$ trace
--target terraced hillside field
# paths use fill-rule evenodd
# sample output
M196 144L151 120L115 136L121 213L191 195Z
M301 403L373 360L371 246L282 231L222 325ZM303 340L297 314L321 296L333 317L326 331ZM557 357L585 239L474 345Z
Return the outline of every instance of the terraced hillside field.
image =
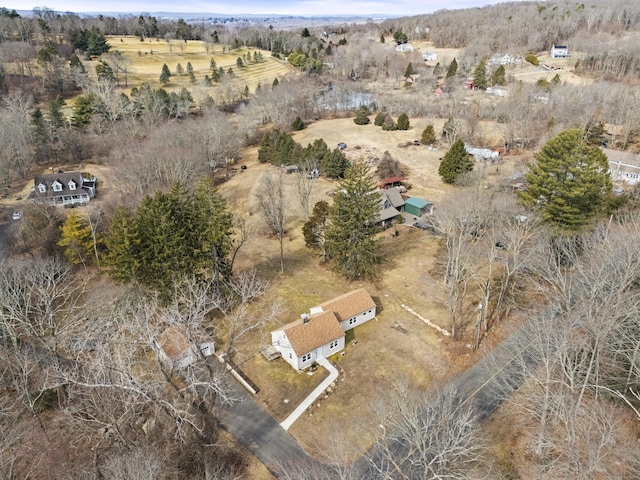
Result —
M142 43L138 37L126 37L115 36L107 38L111 49L106 58L119 53L121 57L118 62L121 66L118 76L118 81L128 94L131 89L145 82L155 87L160 86L160 76L163 64L167 65L171 73L170 81L165 88L172 90L182 87L192 88L196 86L203 87L214 99L218 96L225 79L243 90L246 84L253 94L258 84L270 85L275 78L281 78L286 75L295 74L295 69L289 63L272 57L269 51L244 47L232 50L220 44L207 44L201 41L190 41L145 39ZM213 83L212 87L205 85L204 77L213 75L209 65L212 57L218 68L222 67L226 73L232 67L233 77L223 75L223 81L219 84ZM262 61L256 63L243 61L244 67L237 67L237 59L245 55L253 60L255 51L262 55ZM99 62L98 58L83 62L86 70L95 76L95 67ZM196 82L192 81L187 73L187 65L190 61ZM184 73L178 76L178 63L182 66ZM127 72L125 82L124 68Z

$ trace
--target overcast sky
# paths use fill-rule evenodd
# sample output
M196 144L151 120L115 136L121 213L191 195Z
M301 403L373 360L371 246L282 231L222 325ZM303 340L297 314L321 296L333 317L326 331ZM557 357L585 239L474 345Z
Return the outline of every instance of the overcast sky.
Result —
M367 16L377 14L400 16L407 16L428 13L443 9L455 9L482 6L498 3L499 0L369 0L277 0L273 1L243 0L216 2L197 0L180 1L176 0L107 0L102 2L93 0L9 0L4 6L9 9L30 10L36 7L46 7L56 11L81 13L90 12L130 13L151 12L170 12L227 14L269 14L309 16L314 15L330 16L347 15Z

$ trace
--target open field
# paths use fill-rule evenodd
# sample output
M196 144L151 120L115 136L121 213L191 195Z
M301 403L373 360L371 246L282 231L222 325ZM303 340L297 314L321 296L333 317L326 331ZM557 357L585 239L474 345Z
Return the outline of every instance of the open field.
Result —
M285 273L279 274L279 241L255 235L240 251L235 266L239 269L255 267L272 282L272 289L262 301L266 304L275 300L283 302L279 318L263 332L246 339L239 348L237 359L243 369L261 389L257 399L281 422L294 409L300 399L324 378L324 373L311 376L296 373L283 359L270 364L257 352L270 341L270 330L294 320L311 307L352 289L366 287L380 307L377 319L357 328L348 335L345 355L332 359L341 373L335 391L313 408L311 415L303 415L289 430L312 455L332 450L331 442L338 440L335 430L353 433L346 441L355 452L363 452L381 431L372 409L381 389L389 389L393 378L423 387L437 383L456 369L447 353L446 342L436 331L402 308L402 304L409 306L422 316L445 328L449 319L442 281L434 272L439 241L425 232L403 225L397 227L398 235L391 229L381 234L386 258L381 277L377 282L349 282L337 276L305 247L301 231L302 219L293 174L284 177L290 219L284 245ZM443 184L437 174L439 159L447 148L436 151L423 147L401 147L397 144L419 138L427 119L410 119L417 126L408 131L384 132L374 125L358 126L350 118L319 121L294 134L295 140L304 145L320 137L332 148L340 141L347 143L346 155L353 160L365 160L371 156L381 157L386 150L409 168L408 180L413 186L411 194L422 196L435 202L436 207L453 196L453 187ZM244 150L241 161L249 168L236 174L219 187L235 214L242 216L259 232L263 229L254 196L260 177L275 167L257 162L257 148ZM311 203L328 198L326 192L337 187L333 181L319 179L315 185ZM515 167L507 160L500 175Z
M206 44L202 41L171 41L148 39L141 42L138 37L117 37L108 37L108 43L112 47L108 55L117 51L121 53L128 71L128 86L124 92L129 93L131 88L146 82L152 86L160 86L159 78L163 64L167 64L172 74L167 90L183 87L193 88L186 70L188 61L192 64L197 85L203 86L204 75L211 77L210 61L213 57L218 67L223 67L226 72L231 66L235 75L234 81L243 88L246 84L253 93L258 84L270 85L275 78L281 78L286 75L295 74L295 68L287 62L273 58L269 51L245 47L233 50L226 48L219 44ZM248 63L244 68L238 68L236 64L237 58L245 55L252 55L259 50L263 56L263 61L259 63ZM86 70L94 77L98 59L89 61L83 60ZM176 67L179 62L186 73L180 76L176 76ZM217 87L215 84L206 90L214 97ZM124 75L120 73L119 84L124 87Z

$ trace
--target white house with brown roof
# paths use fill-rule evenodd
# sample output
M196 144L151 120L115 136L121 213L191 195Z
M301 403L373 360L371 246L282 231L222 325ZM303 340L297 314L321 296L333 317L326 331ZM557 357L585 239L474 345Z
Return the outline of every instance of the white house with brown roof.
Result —
M299 371L309 366L320 358L326 358L344 349L345 343L345 332L374 318L376 314L376 304L365 289L359 289L345 294L311 308L309 314L302 314L300 319L272 332L272 344L292 367Z

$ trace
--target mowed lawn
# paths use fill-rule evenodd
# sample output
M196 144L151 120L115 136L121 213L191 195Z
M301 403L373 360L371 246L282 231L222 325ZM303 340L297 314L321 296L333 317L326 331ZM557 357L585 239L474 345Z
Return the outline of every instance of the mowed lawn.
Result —
M191 89L195 86L204 87L204 75L211 77L210 60L214 59L218 68L222 66L226 73L231 66L234 73L234 81L242 90L246 84L253 94L258 84L270 85L275 78L281 78L286 75L295 74L295 68L286 62L272 57L269 51L246 47L230 50L219 44L207 45L202 41L182 41L172 40L169 44L166 40L145 39L142 43L138 37L128 37L112 36L107 39L111 49L109 53L120 52L124 60L123 65L127 65L127 85L125 89L124 73L119 73L119 83L128 94L132 88L146 83L154 87L162 86L159 80L163 64L167 65L172 75L166 89L173 90L183 87ZM257 63L248 63L242 68L237 67L237 58L246 55L253 59L254 53L260 51L264 61ZM98 63L98 58L90 61L82 60L89 74L95 76L95 67ZM186 71L188 61L193 66L196 83L192 83ZM219 84L215 84L205 89L215 98ZM183 75L177 75L178 63L185 69Z

